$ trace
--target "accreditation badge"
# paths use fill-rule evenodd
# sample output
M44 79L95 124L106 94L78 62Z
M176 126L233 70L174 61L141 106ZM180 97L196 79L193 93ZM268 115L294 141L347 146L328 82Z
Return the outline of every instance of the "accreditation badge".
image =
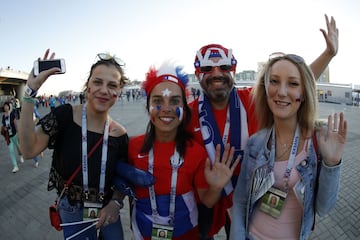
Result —
M260 210L265 213L277 219L280 215L283 206L288 193L281 190L274 187L271 187L265 194L262 198L261 201Z
M154 240L170 240L172 239L173 231L173 227L169 225L166 225L156 224L154 222L152 230L152 234L151 239Z
M96 202L89 202L85 201L84 203L83 214L83 220L89 220L99 218L101 209L103 205L102 203Z

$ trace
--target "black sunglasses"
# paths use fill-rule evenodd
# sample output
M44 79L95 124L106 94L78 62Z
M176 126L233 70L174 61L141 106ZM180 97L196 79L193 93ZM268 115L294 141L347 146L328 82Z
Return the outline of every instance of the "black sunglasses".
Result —
M121 66L125 66L125 62L123 61L119 58L114 55L113 56L108 53L101 53L97 54L97 57L101 60L114 60L117 64Z
M232 65L222 65L218 66L204 66L200 67L200 72L204 73L208 73L213 71L213 68L218 67L219 67L221 71L231 71L232 67Z

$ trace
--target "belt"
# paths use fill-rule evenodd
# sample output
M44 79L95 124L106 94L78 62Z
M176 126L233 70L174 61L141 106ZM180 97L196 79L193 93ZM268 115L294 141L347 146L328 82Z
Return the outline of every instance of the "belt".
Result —
M50 171L49 181L48 186L48 190L52 190L52 189L56 188L58 196L59 195L63 192L63 195L67 196L69 203L73 205L77 202L89 201L90 202L103 202L105 198L110 199L109 193L105 192L104 194L100 194L97 188L89 188L88 192L85 193L82 186L76 185L72 183L64 191L65 183L66 185L66 180L58 173L54 167L52 167Z
M67 196L70 203L75 202L81 202L85 201L94 202L103 202L106 194L99 194L98 190L95 188L89 188L89 191L85 193L82 186L77 185L73 184L69 184L71 185L66 189L65 190L63 194ZM64 189L62 187L61 191L59 188L60 192Z

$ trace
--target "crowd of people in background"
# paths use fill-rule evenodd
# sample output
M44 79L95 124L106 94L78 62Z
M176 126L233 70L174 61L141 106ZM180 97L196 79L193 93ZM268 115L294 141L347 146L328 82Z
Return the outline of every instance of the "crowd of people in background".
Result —
M23 108L15 98L12 104L4 104L5 118L2 123L11 129L9 152L12 156L17 142L17 118L21 124L19 133L24 157L36 157L47 148L54 149L53 162L49 183L53 183L59 196L59 209L62 220L67 223L82 221L84 212L93 204L101 211L95 227L100 230L103 239L123 239L122 225L119 212L123 206L123 196L117 189L111 188L115 164L126 162L155 176L158 181L152 186L134 188L137 198L132 207L132 231L137 239L156 239L158 233L166 230L169 235L168 239L189 239L212 240L223 226L228 239L245 239L272 238L274 233L266 229L256 230L254 226L262 226L260 221L267 219L271 226L280 226L278 206L283 204L287 224L293 227L285 231L275 232L281 237L289 235L291 239L308 239L314 220L315 210L326 215L335 204L343 152L346 140L347 124L342 113L329 115L327 128L319 134L320 152L324 160L317 163L317 150L312 141L316 110L315 82L337 52L338 31L333 18L329 21L326 15L328 33L322 30L327 46L325 50L309 67L299 55L285 54L269 59L257 86L253 89L236 89L234 79L237 62L231 50L218 44L205 45L195 53L195 74L202 90L193 88L186 92L187 76L181 72L182 68L171 66L163 66L158 69L150 68L142 89L127 89L123 88L128 79L124 75L123 69L124 63L114 56L98 54L98 61L93 64L82 95L36 97L37 92L46 79L57 72L56 68L46 70L35 77L31 71L26 87L32 91L24 93ZM148 128L143 135L128 139L126 128L109 117L109 111L116 101L134 102L145 98L149 119ZM67 186L61 184L75 172L78 166L83 172L74 179L74 184L84 195L91 186L96 190L94 199L77 198L62 190ZM49 107L50 111L35 128L31 114L39 107ZM331 178L335 197L330 201L323 201L326 180ZM251 179L248 175L260 161L266 162L268 166ZM296 174L311 163L309 178L301 178ZM65 239L79 231L81 227L75 226L63 231ZM262 204L278 211L275 216L262 209ZM87 151L88 141L94 147L96 158ZM44 60L55 58L48 48L44 55ZM314 201L324 203L324 209L314 209ZM300 212L285 212L295 206ZM287 168L279 169L279 163L287 163ZM98 232L94 229L88 236L96 236ZM103 140L102 148L97 145L98 139ZM270 109L264 113L258 114L265 107ZM280 136L286 136L286 142L280 141ZM290 176L297 178L290 185ZM109 157L106 155L109 137ZM12 172L18 172L15 164ZM188 104L187 99L196 100ZM305 192L305 196L294 196ZM266 124L263 115L268 117ZM268 200L275 195L274 201ZM75 213L69 213L70 207ZM16 109L12 115L11 108Z

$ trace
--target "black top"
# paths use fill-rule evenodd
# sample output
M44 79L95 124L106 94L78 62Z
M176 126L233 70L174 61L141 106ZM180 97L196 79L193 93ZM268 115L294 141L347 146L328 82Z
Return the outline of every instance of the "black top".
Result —
M40 123L45 133L50 136L48 147L53 150L53 166L63 179L68 179L73 173L77 167L81 164L82 148L82 141L81 126L77 125L73 120L73 115L72 106L69 104L65 104L60 106L40 120L39 125ZM128 148L128 134L117 137L109 136L108 143L108 153L106 167L106 174L105 191L107 192L113 184L111 180L115 174L116 161L127 162ZM101 163L102 149L102 142L88 160L88 174L89 188L94 188L99 189ZM88 153L103 135L101 134L89 131L87 131ZM82 179L82 170L74 179L73 183L77 185L83 186Z

